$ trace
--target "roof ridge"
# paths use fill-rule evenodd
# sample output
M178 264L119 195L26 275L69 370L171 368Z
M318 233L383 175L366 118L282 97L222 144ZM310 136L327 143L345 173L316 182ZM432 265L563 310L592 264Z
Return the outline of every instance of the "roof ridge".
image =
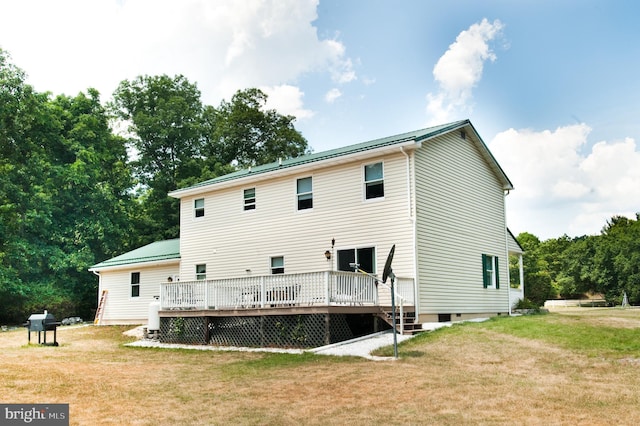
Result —
M278 161L241 169L215 178L203 181L187 187L178 189L172 192L179 192L237 179L251 175L265 173L271 171L338 157L357 152L367 151L376 148L395 144L411 140L420 141L449 131L456 128L470 123L469 119L465 119L440 125L432 126L420 129L397 134L381 138L375 139L315 153L306 154L301 156L284 159Z

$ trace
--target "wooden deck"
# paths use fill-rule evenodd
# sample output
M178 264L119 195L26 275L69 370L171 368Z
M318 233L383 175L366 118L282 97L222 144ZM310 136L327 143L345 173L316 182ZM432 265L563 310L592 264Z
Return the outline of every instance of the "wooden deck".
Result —
M310 313L317 312L321 313L338 312L344 313L361 311L368 312L379 311L380 306L391 306L391 293L388 286L378 283L374 277L357 273L337 271L318 272L295 274L283 274L207 280L170 282L161 284L160 301L160 310L164 316L176 316L175 311L183 312L183 316L192 316L194 311L205 312L211 316L247 315L251 312L256 315L282 315L285 308L289 308L292 315L298 312ZM399 279L396 285L396 302L407 307L414 305L414 279ZM276 310L277 313L269 314L268 310Z
M337 271L325 271L316 273L287 274L206 280L161 283L159 316L161 338L168 342L192 342L247 346L308 346L333 343L376 331L384 327L393 326L390 288L368 275L358 273ZM402 334L405 330L405 324L412 323L415 317L413 279L401 279L396 282L397 329Z
M376 315L385 312L391 312L391 306L369 305L356 306L342 305L333 305L329 306L285 306L261 308L221 309L185 309L163 310L159 311L159 316L164 318L179 317L233 317L256 316L299 315L326 314L372 314ZM403 308L405 312L415 312L414 306L407 306Z

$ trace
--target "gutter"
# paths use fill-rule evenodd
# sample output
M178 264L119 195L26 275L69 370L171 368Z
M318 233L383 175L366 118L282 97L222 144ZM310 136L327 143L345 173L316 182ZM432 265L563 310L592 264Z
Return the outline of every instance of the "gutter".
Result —
M412 202L412 194L416 194L411 183L411 157L405 150L403 145L399 148L406 158L407 198L407 204L408 218L411 223L412 229L412 239L413 261L414 291L413 301L416 319L419 317L420 309L419 310L418 283L418 270L417 247L417 222ZM422 143L417 141L414 149L421 148Z
M508 313L510 317L512 314L512 307L511 294L510 273L509 250L509 232L507 227L506 204L506 198L509 194L509 190L504 191L503 206L504 214L505 236L506 262L507 281L508 303Z

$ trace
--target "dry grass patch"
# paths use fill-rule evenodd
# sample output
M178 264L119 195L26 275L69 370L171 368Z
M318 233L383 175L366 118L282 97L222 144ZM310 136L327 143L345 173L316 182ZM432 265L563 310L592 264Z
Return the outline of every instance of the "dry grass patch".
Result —
M0 393L6 402L31 403L53 402L70 403L71 424L166 425L203 425L230 424L249 425L348 424L361 425L396 424L637 424L640 420L637 408L640 401L640 373L633 359L640 359L640 349L621 350L606 346L590 350L540 335L540 330L573 327L579 330L613 329L634 333L628 322L640 318L627 314L572 311L536 317L507 318L480 324L459 325L420 336L401 345L399 361L375 362L358 358L245 352L221 352L133 348L121 346L132 339L123 336L121 327L60 328L59 334L60 348L26 346L26 330L0 334L3 367L0 373Z

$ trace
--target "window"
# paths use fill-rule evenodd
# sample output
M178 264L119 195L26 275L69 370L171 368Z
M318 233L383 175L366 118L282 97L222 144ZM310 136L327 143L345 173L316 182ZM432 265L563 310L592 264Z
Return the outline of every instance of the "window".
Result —
M312 181L311 176L306 178L302 178L297 180L297 205L298 210L309 209L313 207Z
M364 247L364 248L340 250L337 251L337 256L338 270L345 271L354 271L354 267L349 264L357 263L360 269L371 274L375 273L375 247Z
M380 162L364 166L365 195L365 199L371 199L384 197L384 187L383 164L384 163Z
M202 199L198 199L194 200L194 213L196 218L205 216L204 202L204 198L200 198Z
M493 256L484 254L482 255L483 273L483 288L494 288L499 289L498 264L498 257Z
M251 188L249 189L245 189L244 192L244 210L254 210L256 207L256 197L255 188Z
M271 260L271 273L274 274L284 274L284 259L281 255L277 257L272 257Z
M205 280L206 278L206 264L197 264L196 267L196 280Z
M131 275L131 297L139 297L140 295L140 272L132 272Z

